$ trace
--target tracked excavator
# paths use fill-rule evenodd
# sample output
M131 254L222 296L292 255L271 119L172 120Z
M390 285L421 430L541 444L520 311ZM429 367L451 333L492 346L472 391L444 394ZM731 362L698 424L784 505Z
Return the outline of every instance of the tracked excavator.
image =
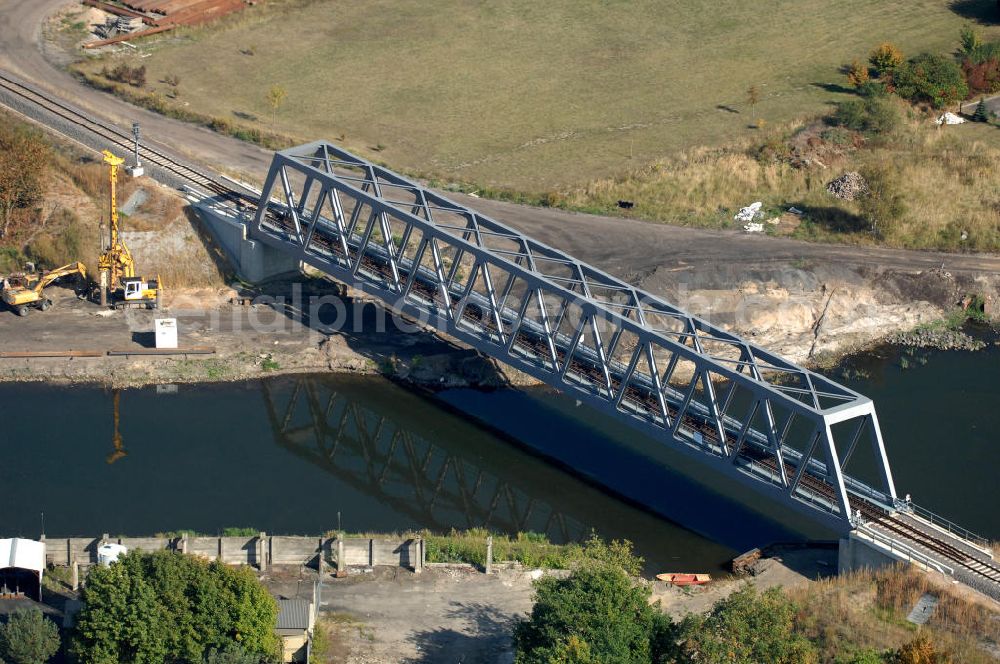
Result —
M78 275L82 282L86 281L86 269L83 263L78 262L69 264L47 272L39 273L30 272L13 274L3 279L0 292L3 302L19 316L26 316L30 308L36 308L42 311L48 310L52 305L52 300L45 296L45 289L59 279L72 275Z
M100 279L98 286L98 298L102 306L110 305L116 308L142 306L151 309L159 308L162 291L162 287L159 277L154 280L146 280L136 275L134 258L121 236L120 231L116 192L118 170L125 160L104 149L104 161L110 167L110 208L109 241L98 260Z

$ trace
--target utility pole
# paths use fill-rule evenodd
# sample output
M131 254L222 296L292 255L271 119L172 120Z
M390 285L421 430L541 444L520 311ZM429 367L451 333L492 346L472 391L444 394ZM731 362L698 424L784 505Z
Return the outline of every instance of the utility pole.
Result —
M144 170L141 164L139 154L140 132L140 126L138 122L133 122L132 127L132 131L134 139L134 166L129 169L129 174L133 177L138 177L144 175Z

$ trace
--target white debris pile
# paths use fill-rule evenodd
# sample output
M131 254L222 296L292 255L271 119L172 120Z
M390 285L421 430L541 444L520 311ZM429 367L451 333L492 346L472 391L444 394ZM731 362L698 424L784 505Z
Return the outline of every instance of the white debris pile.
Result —
M869 188L864 178L858 172L853 171L844 173L844 174L828 183L826 189L834 197L839 199L853 201L869 192Z
M763 203L761 202L755 202L748 206L740 209L733 219L738 222L752 222L760 213Z
M749 233L760 233L764 231L764 224L759 222L748 222L743 226L743 230Z
M956 125L966 123L966 119L951 112L947 112L934 121L938 125L946 124L947 125Z

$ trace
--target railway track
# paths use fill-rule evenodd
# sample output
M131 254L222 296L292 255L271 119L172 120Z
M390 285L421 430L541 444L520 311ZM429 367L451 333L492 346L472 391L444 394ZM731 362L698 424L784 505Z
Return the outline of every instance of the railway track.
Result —
M14 78L4 72L0 72L0 88L19 98L52 114L108 142L108 147L115 147L130 153L134 148L134 139L130 133L92 117L80 110ZM141 144L140 156L148 163L190 184L244 206L256 206L257 201L238 191L199 169L147 144Z

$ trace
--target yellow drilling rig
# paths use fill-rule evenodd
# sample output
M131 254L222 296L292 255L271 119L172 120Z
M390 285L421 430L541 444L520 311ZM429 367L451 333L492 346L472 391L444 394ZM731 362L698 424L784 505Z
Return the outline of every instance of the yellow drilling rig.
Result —
M125 160L104 149L104 162L108 164L110 169L110 208L109 241L98 261L100 280L98 285L100 304L107 307L109 303L116 308L122 308L130 306L144 306L150 309L159 308L162 291L162 284L158 276L155 280L146 281L136 276L134 260L129 249L121 237L116 192L118 170Z

